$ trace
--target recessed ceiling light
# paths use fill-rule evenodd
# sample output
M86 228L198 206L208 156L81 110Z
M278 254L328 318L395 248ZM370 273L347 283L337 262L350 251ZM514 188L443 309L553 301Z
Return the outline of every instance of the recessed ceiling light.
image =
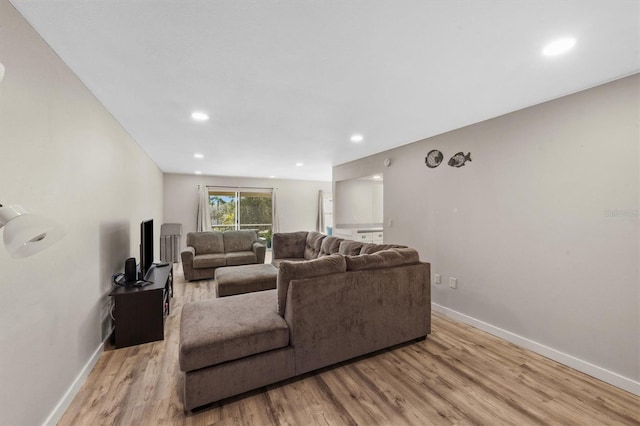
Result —
M194 156L194 158L201 159L205 156L201 153L196 153L192 156Z
M273 179L276 177L272 175L273 176L269 176L269 178Z
M373 178L373 179L378 180L382 179L382 176L378 175L374 175Z
M304 163L300 162L297 162L296 165L298 167L304 166Z
M196 176L197 175L201 175L202 173L202 172L198 170L199 171L195 171Z
M362 142L364 138L363 135L359 134L355 134L351 136L350 140L354 143L358 143Z
M191 114L191 118L196 121L200 121L200 122L209 120L209 115L204 112L200 111L196 111Z
M568 37L555 40L546 45L542 51L543 55L548 56L556 56L565 53L570 50L574 47L576 43L576 39L572 37Z

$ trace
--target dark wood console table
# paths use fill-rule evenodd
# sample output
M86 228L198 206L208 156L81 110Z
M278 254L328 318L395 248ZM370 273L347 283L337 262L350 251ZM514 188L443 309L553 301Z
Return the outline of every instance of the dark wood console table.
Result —
M164 339L164 321L170 312L171 299L173 292L173 264L171 263L167 266L155 266L150 269L145 278L153 283L143 287L131 286L115 288L110 294L114 299L115 347L119 348Z

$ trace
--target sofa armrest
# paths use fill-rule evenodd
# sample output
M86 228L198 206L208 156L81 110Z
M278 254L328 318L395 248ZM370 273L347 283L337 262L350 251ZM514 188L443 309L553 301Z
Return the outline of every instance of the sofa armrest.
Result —
M192 246L187 246L181 253L181 257L184 275L186 280L194 280L193 273L193 260L195 256L195 250Z
M187 246L181 253L181 257L183 262L188 261L192 262L194 257L195 257L195 250L192 246Z
M252 246L252 250L255 254L256 255L257 263L260 264L264 263L265 259L266 251L266 246L262 243L259 241L255 241Z

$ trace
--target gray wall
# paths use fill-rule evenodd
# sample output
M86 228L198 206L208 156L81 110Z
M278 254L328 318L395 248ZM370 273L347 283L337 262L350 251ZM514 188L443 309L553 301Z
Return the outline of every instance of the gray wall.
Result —
M31 212L47 216L61 223L68 230L65 238L47 250L25 259L12 259L0 242L0 404L0 425L41 425L50 414L60 415L69 401L63 398L68 390L76 390L102 351L102 340L108 331L111 282L111 274L122 271L125 258L138 255L140 221L151 217L162 223L162 173L85 87L49 48L6 0L0 0L0 60L6 67L6 75L0 86L0 204L20 204Z
M196 231L197 227L196 216L198 201L198 185L240 187L250 187L277 188L277 207L279 214L280 232L290 232L304 230L315 230L318 212L318 191L323 190L331 193L331 182L294 180L268 179L189 175L179 174L164 174L164 215L166 223L182 223L183 229L181 247L185 248L186 233Z
M350 179L335 183L334 194L334 198L341 207L339 214L335 216L336 229L342 225L367 224L381 224L383 219L383 182L379 181L360 179Z
M445 310L517 336L539 349L562 353L589 371L589 363L614 382L620 374L622 386L640 391L640 299L638 198L639 194L639 75L633 76L333 168L334 181L363 176L379 171L385 158L391 159L392 165L384 170L384 242L404 243L417 248L424 260L432 263L432 273L442 274L443 284L432 284L433 301ZM444 163L436 170L425 167L424 158L431 149L440 149L445 155ZM447 167L446 161L458 151L471 152L472 162L460 168ZM448 288L448 277L458 278L458 289ZM337 201L334 207L338 217L341 207Z

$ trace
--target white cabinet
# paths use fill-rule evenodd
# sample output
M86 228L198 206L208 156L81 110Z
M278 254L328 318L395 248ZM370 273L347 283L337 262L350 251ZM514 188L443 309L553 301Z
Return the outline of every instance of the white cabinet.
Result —
M383 244L383 231L379 230L359 229L352 229L340 228L335 230L334 228L333 235L340 238L348 239L365 243Z
M373 237L373 243L378 244L382 244L383 242L383 232L381 231L377 231L372 233Z

